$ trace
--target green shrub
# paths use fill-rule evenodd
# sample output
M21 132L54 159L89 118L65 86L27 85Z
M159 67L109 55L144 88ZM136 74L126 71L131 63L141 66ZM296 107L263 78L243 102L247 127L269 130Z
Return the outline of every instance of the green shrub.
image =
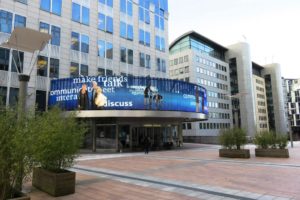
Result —
M288 141L287 135L281 134L277 134L276 139L277 144L279 149L285 149L287 147Z
M73 165L79 149L82 144L83 136L86 130L83 124L80 124L76 119L74 115L63 115L63 112L58 108L54 108L46 112L42 113L36 117L36 123L34 128L35 136L36 141L34 147L34 161L41 167L50 171L58 172Z
M20 191L22 186L22 182L30 175L32 167L31 151L32 137L32 133L30 128L34 123L33 117L21 118L18 115L17 109L13 108L7 108L0 106L0 172L0 200L9 198L13 198L16 191ZM27 117L31 115L30 113L27 113Z
M246 144L247 140L246 136L246 132L242 129L238 128L233 128L231 129L226 129L221 132L219 137L219 141L223 148L230 149L239 149L244 145Z
M287 136L270 131L265 131L256 134L254 140L254 142L258 147L259 148L265 149L270 148L274 148L274 149L278 148L282 149L286 148L287 144Z

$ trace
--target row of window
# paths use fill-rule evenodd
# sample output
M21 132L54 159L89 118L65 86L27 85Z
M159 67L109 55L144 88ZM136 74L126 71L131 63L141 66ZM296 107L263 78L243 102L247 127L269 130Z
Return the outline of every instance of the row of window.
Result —
M259 127L263 129L269 128L268 127L268 125L264 123L265 124L259 124Z
M258 113L265 113L263 114L267 113L266 109L260 108L258 109Z
M228 113L221 113L213 112L209 112L209 118L212 119L230 119L230 114Z
M264 89L264 88L257 86L256 85L256 90L262 92L266 91Z
M182 67L178 69L172 70L170 70L170 76L175 76L180 74L189 73L189 66L184 66L186 67Z
M199 73L207 75L212 77L217 78L217 73L211 71L201 68L197 67L196 70L197 73Z
M200 63L213 68L226 72L227 70L228 69L224 66L217 63L215 63L207 59L203 58L199 56L196 56L196 62Z
M265 99L265 95L261 94L257 94L257 98L261 99Z
M8 33L12 33L12 27L26 27L26 17L25 17L2 10L0 10L0 32ZM72 42L71 49L84 52L84 53L88 53L89 39L88 35L81 34L74 32L71 33L72 38ZM60 46L61 31L60 27L43 22L40 22L39 29L42 32L48 33L52 35L51 44L53 45ZM112 18L103 14L99 13L98 28L100 30L107 31L105 32L113 33L113 22ZM130 40L133 40L133 26L121 21L120 24L120 37ZM150 47L151 39L150 32L145 31L141 29L139 31L139 43ZM156 49L165 52L165 38L157 36L155 38L155 43ZM82 17L76 15L76 20L82 20ZM81 14L86 12L80 11ZM77 8L82 10L82 7ZM73 6L76 7L77 4Z
M266 104L266 102L264 101L257 101L258 105L261 106L265 106Z
M175 58L174 60L170 60L170 66L181 64L185 62L188 62L189 58L188 60L188 55L187 55L183 57Z
M208 107L212 108L216 108L225 109L229 110L229 104L224 103L212 102L208 102Z
M230 128L230 123L199 123L199 129L226 129Z
M15 27L26 27L26 17L3 10L0 10L0 32L7 33L11 33L14 26Z
M256 83L262 85L264 85L264 81L257 79L256 78Z
M228 91L228 85L220 83L217 83L213 81L211 81L204 79L197 78L197 83L200 85L204 85L217 88L223 90Z
M259 116L259 121L267 121L267 116Z

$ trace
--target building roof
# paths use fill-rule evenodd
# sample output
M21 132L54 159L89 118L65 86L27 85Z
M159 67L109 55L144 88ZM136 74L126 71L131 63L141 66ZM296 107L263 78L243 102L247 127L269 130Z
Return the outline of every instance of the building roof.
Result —
M261 70L265 69L264 68L264 67L260 65L255 62L252 61L252 67L255 67Z
M190 31L185 33L174 40L169 46L169 50L174 46L182 39L188 36L190 36L204 42L205 43L210 46L215 48L220 49L224 51L225 51L229 50L225 47L204 36L200 34L193 30Z

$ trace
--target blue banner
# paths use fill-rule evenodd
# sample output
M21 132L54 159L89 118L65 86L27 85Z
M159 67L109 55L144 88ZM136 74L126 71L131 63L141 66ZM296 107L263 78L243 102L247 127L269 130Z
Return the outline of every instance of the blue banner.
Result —
M49 106L59 105L63 110L156 110L171 111L198 112L208 114L207 103L206 89L200 86L182 81L167 79L142 77L122 76L85 76L87 77L69 78L52 80L51 85L49 99Z

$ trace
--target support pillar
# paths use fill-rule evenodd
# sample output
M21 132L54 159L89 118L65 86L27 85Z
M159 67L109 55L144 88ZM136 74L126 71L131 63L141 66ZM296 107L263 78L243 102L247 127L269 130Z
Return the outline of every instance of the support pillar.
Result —
M96 152L96 124L95 119L91 119L91 128L92 142L92 152Z
M19 99L18 103L19 113L20 116L18 117L24 116L22 115L26 113L26 109L27 93L28 83L30 79L30 76L28 75L23 74L19 74L18 78L19 80Z
M119 126L117 123L116 128L116 132L115 136L116 134L115 147L117 153L119 150Z

